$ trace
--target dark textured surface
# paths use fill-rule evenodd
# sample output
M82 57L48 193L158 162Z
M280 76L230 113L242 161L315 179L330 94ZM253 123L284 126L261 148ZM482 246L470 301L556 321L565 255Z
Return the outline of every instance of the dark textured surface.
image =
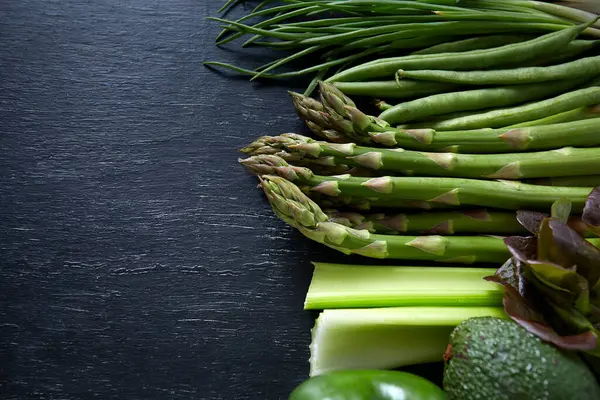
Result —
M301 309L311 272L309 261L339 257L304 239L273 217L254 180L236 164L237 149L256 136L298 130L301 125L293 113L283 87L251 85L244 79L232 79L204 68L202 60L239 61L244 53L217 49L213 43L219 26L204 19L216 13L220 0L2 0L0 10L0 398L9 399L281 399L308 374L308 347L312 316Z

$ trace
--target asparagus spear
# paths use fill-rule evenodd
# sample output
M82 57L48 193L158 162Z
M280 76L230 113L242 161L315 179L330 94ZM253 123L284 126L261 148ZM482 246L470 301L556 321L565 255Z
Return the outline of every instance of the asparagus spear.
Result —
M509 235L521 234L527 232L518 221L514 212L490 211L483 209L472 209L470 210L447 211L412 213L408 214L404 213L391 214L381 213L366 214L357 212L349 212L333 210L324 210L329 220L356 229L365 229L372 233L385 234L397 234L402 233L425 234L452 235L458 233Z
M353 143L335 144L314 140L305 136L289 133L274 137L266 136L261 137L241 151L251 155L266 154L275 154L284 150L282 158L288 161L300 160L309 167L311 158L316 165L325 165L331 167L342 165L385 171L390 174L448 177L503 179L538 178L592 174L600 169L600 148L564 148L550 151L509 154L465 154L420 152L397 149L383 149L358 146Z
M292 92L288 92L292 99L292 103L297 114L316 135L325 139L331 142L340 143L344 143L348 141L348 137L334 129L332 123L331 118L325 109L322 103L316 100L306 96Z
M424 260L463 263L485 262L500 263L506 260L510 255L501 237L446 237L434 235L428 236L401 236L372 234L365 230L356 230L334 222L330 222L319 206L307 197L296 185L281 177L267 175L262 177L260 185L264 191L276 215L281 219L297 229L308 238L346 254L357 254L374 258Z
M529 183L542 185L555 186L580 187L596 187L600 186L600 175L588 175L584 176L570 176L549 178L539 179L533 179L525 181L525 183Z
M405 213L386 213L380 212L367 214L357 211L340 211L332 209L325 209L324 211L331 221L356 229L367 229L370 233L387 234L438 234L442 235L465 234L482 234L513 235L526 233L522 225L518 223L516 213L508 212L494 210L490 211L483 209L475 209L448 211L417 212ZM581 221L581 216L571 216L568 221L569 225L583 236L588 237L595 236L586 224Z
M243 165L258 175L278 175L296 183L306 186L308 190L334 197L339 196L347 196L369 200L401 200L423 201L452 206L471 205L515 210L520 209L537 209L548 210L557 199L564 197L572 201L574 211L582 211L586 198L593 188L539 186L504 180L495 181L449 178L395 177L386 176L371 178L353 177L348 174L332 176L317 176L308 168L291 166L280 157L273 155L258 155L240 161Z
M331 125L338 132L361 144L374 144L416 150L467 153L494 153L517 152L533 150L556 149L567 146L583 147L600 145L600 135L595 134L600 128L600 118L596 118L559 124L517 128L484 129L461 131L449 131L437 132L432 129L400 129L392 127L386 122L378 118L364 114L336 88L331 85L320 83L322 105L330 120Z

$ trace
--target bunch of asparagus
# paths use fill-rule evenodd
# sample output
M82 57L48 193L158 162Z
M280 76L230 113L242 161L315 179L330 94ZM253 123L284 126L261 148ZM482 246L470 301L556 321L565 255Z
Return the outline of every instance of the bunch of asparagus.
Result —
M249 156L240 160L241 164L260 177L260 184L277 215L308 237L344 253L370 257L467 263L479 262L502 263L510 256L501 236L524 233L516 215L516 210L537 210L547 212L556 200L563 198L570 200L575 212L581 212L593 187L600 186L600 107L600 56L580 57L580 53L594 48L578 42L576 38L596 21L590 21L526 41L488 49L398 57L370 62L345 70L318 84L320 99L289 92L296 112L318 139L292 133L261 137L241 150ZM383 111L379 116L367 115L347 94L402 99L414 98L393 106L378 101ZM576 216L569 223L582 234L591 235ZM531 66L533 59L561 59L543 67ZM586 47L580 52L570 52L569 47ZM511 57L512 67L505 69L507 57ZM556 54L561 45L565 54Z

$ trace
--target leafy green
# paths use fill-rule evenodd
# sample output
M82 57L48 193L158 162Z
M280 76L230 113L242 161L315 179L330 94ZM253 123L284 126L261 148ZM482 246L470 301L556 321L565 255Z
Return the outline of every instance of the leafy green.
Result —
M538 212L520 211L517 216L518 221L534 235L525 237L515 236L506 238L505 242L512 256L494 275L484 279L501 284L506 288L503 303L506 313L515 321L532 333L544 340L565 349L586 351L596 355L600 354L600 344L598 340L600 324L600 250L584 239L581 234L569 225L569 216L572 204L562 198L554 203L550 216ZM582 220L590 230L600 231L600 188L596 188L588 195Z

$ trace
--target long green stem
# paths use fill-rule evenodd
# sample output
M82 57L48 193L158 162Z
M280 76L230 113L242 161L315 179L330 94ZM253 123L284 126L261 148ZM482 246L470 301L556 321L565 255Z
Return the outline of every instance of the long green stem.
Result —
M312 158L316 165L335 166L344 165L382 171L386 174L395 175L501 179L538 178L560 176L570 176L592 174L600 170L600 148L564 148L550 151L507 154L475 154L433 153L393 149L385 149L358 146L354 143L336 144L314 140L305 136L294 134L283 134L275 137L263 136L240 151L250 155L276 154L283 150L282 158L288 160L305 160L308 164ZM562 168L552 168L559 163Z
M511 256L501 237L483 236L472 237L462 236L402 236L371 234L366 230L356 230L334 222L330 222L328 217L317 204L305 195L296 185L281 177L265 175L261 177L261 185L275 213L279 218L297 229L308 238L346 254L355 254L375 258L436 261L454 263L502 263Z
M447 211L435 211L416 213L382 213L384 212L366 214L355 211L324 210L329 220L356 229L367 229L370 233L387 234L436 234L443 235L466 234L483 234L506 235L524 234L528 232L518 223L515 212L490 211L483 209L471 209L467 210Z
M444 131L440 132L430 129L400 129L391 127L389 123L379 118L363 114L352 101L339 90L330 84L320 83L321 105L322 111L318 115L329 122L330 128L358 143L373 144L415 150L440 152L474 153L501 153L562 148L568 146L587 147L600 145L600 136L595 134L600 128L600 118L596 118L559 124L510 129L512 128L487 129L460 131ZM556 89L560 82L555 82L552 89ZM310 118L315 113L303 113ZM312 104L319 103L313 100Z
M354 177L348 175L334 176L315 176L309 168L291 166L280 157L273 155L248 157L240 162L252 172L259 174L276 174L306 187L310 190L332 197L347 196L368 199L410 200L432 202L452 206L479 206L513 210L524 209L535 209L548 210L557 199L564 197L572 201L574 211L582 211L586 198L593 188L559 187L524 184L516 181L491 181L472 179L450 178L400 177L385 176L372 178Z
M385 266L350 265L322 263L314 263L314 272L304 305L305 310L323 309L350 308L425 306L502 306L503 286L482 279L495 273L495 268L469 268Z

